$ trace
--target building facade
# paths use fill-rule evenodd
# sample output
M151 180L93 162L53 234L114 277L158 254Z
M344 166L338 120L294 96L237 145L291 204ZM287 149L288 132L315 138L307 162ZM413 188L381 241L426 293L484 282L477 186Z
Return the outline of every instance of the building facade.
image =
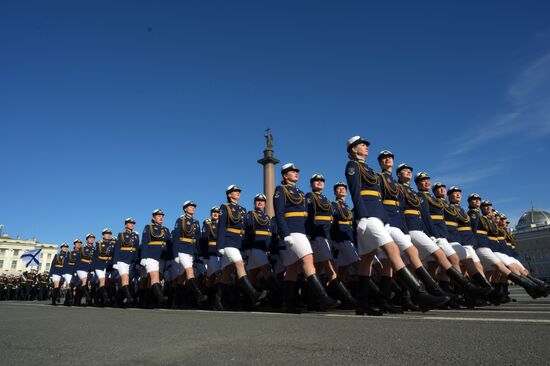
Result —
M515 230L516 246L516 250L520 256L520 260L532 274L540 278L550 279L550 213L544 211L532 209L522 215Z
M25 240L18 237L14 238L9 237L7 234L2 234L0 238L0 273L13 274L20 274L27 270L24 262L19 258L24 252L35 249L43 249L39 257L40 263L38 270L38 272L49 270L51 262L58 249L58 244L47 244L38 242L37 239Z

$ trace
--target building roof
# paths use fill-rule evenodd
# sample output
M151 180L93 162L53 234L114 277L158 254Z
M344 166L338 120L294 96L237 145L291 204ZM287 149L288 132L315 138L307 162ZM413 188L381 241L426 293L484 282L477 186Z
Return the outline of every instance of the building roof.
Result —
M525 212L521 217L518 222L516 226L516 230L523 230L531 228L535 228L543 226L547 226L550 225L550 213L542 210L538 210L532 209L532 210Z

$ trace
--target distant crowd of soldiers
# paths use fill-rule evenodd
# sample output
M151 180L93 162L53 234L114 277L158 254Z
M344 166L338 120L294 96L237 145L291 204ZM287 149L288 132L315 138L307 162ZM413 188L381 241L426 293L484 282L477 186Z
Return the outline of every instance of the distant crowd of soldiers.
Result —
M49 299L51 288L48 271L37 273L36 269L33 268L19 275L11 274L2 274L0 277L0 300L18 300L22 301L45 300Z
M324 195L325 179L322 174L314 174L309 181L310 190L307 194L298 189L299 169L292 163L283 164L281 171L282 183L275 189L273 200L275 217L265 214L267 198L263 193L254 196L253 209L247 210L239 204L241 189L234 184L226 188L226 203L211 209L211 217L201 224L193 217L197 205L192 201L183 202L183 212L171 230L164 226L164 211L156 209L141 235L134 231L136 221L130 217L125 220L125 228L114 238L110 229L104 229L100 241L90 232L84 242L74 239L72 251L65 242L51 263L52 304L56 305L65 289L65 305L129 306L185 308L194 307L217 310L267 308L297 314L305 309L321 311L338 308L354 309L357 315L379 316L385 313L497 305L511 301L507 287L511 283L521 286L533 298L549 296L550 286L531 274L519 260L507 218L492 207L492 203L473 192L467 197L468 208L461 207L462 191L458 186L447 187L439 181L433 185L427 172L420 172L413 176L413 167L401 163L393 176L394 155L386 149L378 154L379 172L366 163L370 143L357 135L347 141L346 148L349 159L344 171L346 182L338 182L332 187L335 198L332 202ZM345 203L348 193L353 204L353 209Z

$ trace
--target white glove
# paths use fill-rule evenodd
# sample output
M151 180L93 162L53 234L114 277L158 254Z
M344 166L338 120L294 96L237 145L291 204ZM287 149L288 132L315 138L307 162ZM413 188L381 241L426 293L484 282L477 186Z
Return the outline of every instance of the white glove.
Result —
M284 241L287 247L290 248L294 245L293 239L290 235L285 237L284 236Z
M388 233L391 234L391 229L389 224L385 224L385 227Z
M219 249L218 252L221 256L223 256L225 252L224 249Z
M113 269L118 270L118 264L114 264L113 267Z
M437 239L435 237L431 236L430 239L435 243L437 243Z
M146 258L144 258L140 260L140 265L144 267L146 266Z
M407 237L408 242L412 243L411 236L409 234L405 234L406 239Z
M367 225L367 218L361 218L357 226L357 230L361 233L364 233L366 231Z

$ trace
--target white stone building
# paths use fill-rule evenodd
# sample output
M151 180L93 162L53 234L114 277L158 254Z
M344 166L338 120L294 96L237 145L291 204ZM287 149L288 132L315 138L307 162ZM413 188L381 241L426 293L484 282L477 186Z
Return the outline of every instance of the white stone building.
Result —
M0 273L15 274L20 274L26 270L25 263L19 257L25 252L34 249L43 249L39 257L40 265L37 271L42 272L49 269L52 260L58 249L58 244L52 244L40 243L35 239L25 240L18 237L14 238L10 238L7 234L3 233L0 238Z

